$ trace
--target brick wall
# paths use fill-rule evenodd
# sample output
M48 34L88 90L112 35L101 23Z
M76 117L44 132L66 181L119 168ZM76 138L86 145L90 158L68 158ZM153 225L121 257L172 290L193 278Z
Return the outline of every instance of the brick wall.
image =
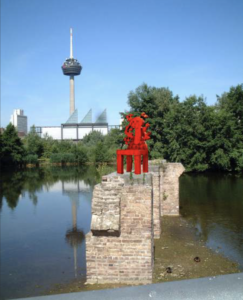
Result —
M120 195L120 217L107 222L101 215L99 210L99 216L92 217L91 231L86 237L87 283L152 283L153 255L152 196L152 186L145 184L126 185L123 181L123 185ZM111 198L106 189L108 184L103 182L97 187L96 185L94 193L96 197L95 203L98 204L99 193L103 189L106 193L106 197ZM101 235L97 229L97 222L101 229ZM112 180L108 182L109 187L113 185ZM118 219L120 220L120 226L117 226ZM111 214L106 214L106 218L109 218ZM95 214L97 213L96 207L94 208ZM106 207L110 204L105 204ZM104 224L109 224L108 227ZM122 182L120 178L120 185ZM113 193L112 189L110 192Z
M153 247L154 238L159 238L161 231L160 215L174 215L179 213L179 177L184 170L182 164L172 164L163 162L158 164L150 164L150 174L133 175L132 179L129 172L119 176L115 173L102 177L102 183L95 186L93 194L92 205L92 213L91 232L86 235L87 283L115 283L144 284L152 282L153 262L154 258Z
M161 186L161 216L166 215L179 215L179 178L184 171L185 170L182 164L180 163L166 163L160 168Z

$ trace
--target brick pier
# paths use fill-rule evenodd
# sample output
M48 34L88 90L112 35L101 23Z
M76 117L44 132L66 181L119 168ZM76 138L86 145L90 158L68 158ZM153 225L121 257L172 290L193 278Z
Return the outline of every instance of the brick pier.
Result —
M161 215L179 215L179 176L183 173L184 169L182 165L178 163L165 163L153 164L150 162L149 168L150 172L146 174L136 175L128 173L122 174L113 173L102 177L102 182L95 186L93 194L92 205L92 214L91 231L86 236L87 283L91 284L96 283L111 283L146 284L152 282L154 254L153 248L154 238L159 238L161 233L160 222Z

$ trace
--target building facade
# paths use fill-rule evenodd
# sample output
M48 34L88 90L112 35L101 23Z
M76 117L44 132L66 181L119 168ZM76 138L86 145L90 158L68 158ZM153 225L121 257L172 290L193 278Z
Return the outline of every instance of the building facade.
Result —
M18 134L23 136L27 135L28 131L27 126L27 116L24 115L24 110L20 109L15 109L12 115L11 114L10 123L11 123L15 126L17 131L18 131Z
M52 137L55 140L71 140L75 141L82 140L84 137L86 135L93 131L99 131L104 135L108 134L109 127L108 125L107 118L106 109L101 113L95 122L92 121L92 110L90 109L81 122L78 122L78 113L77 108L69 118L66 123L61 124L61 126L37 126L35 129L39 136L43 138L46 136Z

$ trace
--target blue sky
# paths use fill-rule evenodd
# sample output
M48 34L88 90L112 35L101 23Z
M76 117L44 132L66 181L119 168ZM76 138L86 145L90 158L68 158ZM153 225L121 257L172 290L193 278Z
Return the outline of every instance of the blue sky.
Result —
M1 0L1 126L5 127L9 122L12 111L17 108L23 109L28 117L28 125L58 126L69 118L69 78L62 74L61 67L64 61L69 55L69 28L73 27L74 57L78 59L83 67L81 75L75 78L75 99L80 121L91 107L94 118L106 108L109 124L119 124L120 112L128 109L127 98L129 91L134 90L144 82L151 86L170 88L175 95L179 95L181 101L193 94L204 95L208 104L215 104L216 94L220 95L231 87L243 82L243 0L237 0L78 0Z

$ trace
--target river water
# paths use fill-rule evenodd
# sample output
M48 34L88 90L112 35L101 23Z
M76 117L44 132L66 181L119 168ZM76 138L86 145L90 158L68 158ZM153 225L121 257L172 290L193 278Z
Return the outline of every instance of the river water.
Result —
M229 174L207 173L205 174L184 174L180 179L180 214L186 219L197 229L198 236L205 242L208 247L238 263L242 272L243 270L243 176L238 176Z
M100 174L95 167L82 168L78 167L53 168L33 169L3 174L1 178L0 200L1 238L0 256L1 260L0 281L0 299L7 299L40 295L58 284L65 284L77 278L81 283L85 281L86 266L85 257L85 234L90 231L92 193L94 185L100 181ZM215 174L192 175L184 174L180 179L180 195L181 215L197 228L198 235L205 240L207 246L238 262L243 269L243 177ZM109 170L98 170L105 173Z

